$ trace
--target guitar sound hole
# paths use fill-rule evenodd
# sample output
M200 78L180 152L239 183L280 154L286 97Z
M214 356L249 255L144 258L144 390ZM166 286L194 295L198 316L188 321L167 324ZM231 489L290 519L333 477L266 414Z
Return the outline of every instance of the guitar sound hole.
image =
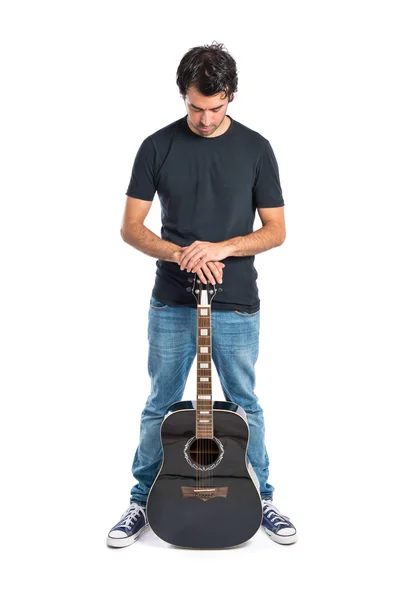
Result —
M195 438L193 442L190 447L189 453L191 458L194 463L201 466L205 466L213 464L218 458L220 453L220 449L214 439Z

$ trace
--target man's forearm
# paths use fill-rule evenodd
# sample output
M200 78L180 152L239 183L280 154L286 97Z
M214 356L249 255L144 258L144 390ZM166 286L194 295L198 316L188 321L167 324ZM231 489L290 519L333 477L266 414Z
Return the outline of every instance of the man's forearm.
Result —
M166 261L172 262L176 262L176 256L177 251L180 251L180 246L168 241L162 239L151 231L142 223L132 223L124 229L121 229L121 235L124 241L147 255Z
M244 236L235 237L224 241L223 244L229 248L229 256L248 256L260 253L282 244L285 239L285 233L283 233L281 228L275 223L272 222L265 225L256 231Z

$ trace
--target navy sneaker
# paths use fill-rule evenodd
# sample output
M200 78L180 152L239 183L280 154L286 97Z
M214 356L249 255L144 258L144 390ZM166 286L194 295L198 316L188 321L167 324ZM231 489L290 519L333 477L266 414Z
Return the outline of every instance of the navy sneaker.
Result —
M136 541L143 531L145 531L149 526L146 513L146 507L133 502L127 510L123 513L119 522L109 531L107 539L107 545L114 547L124 547L129 545Z
M272 500L268 499L262 499L263 517L262 526L269 537L274 541L281 544L291 544L297 542L297 533L296 529L289 519L289 518L281 514L276 507L272 504Z

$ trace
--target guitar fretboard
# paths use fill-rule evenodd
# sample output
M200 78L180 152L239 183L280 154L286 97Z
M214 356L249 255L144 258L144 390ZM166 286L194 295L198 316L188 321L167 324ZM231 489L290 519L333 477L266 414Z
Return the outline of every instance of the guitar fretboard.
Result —
M197 382L196 405L196 438L213 438L213 422L212 399L212 382L211 378L212 366L211 337L211 306L198 304L197 309Z

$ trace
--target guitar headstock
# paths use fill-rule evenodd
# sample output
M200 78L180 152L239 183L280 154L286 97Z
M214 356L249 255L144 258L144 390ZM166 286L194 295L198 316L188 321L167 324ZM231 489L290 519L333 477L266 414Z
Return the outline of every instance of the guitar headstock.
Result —
M207 305L211 305L213 299L217 292L216 286L207 281L205 285L198 276L194 274L192 289L192 293L196 300L197 304L203 306Z

